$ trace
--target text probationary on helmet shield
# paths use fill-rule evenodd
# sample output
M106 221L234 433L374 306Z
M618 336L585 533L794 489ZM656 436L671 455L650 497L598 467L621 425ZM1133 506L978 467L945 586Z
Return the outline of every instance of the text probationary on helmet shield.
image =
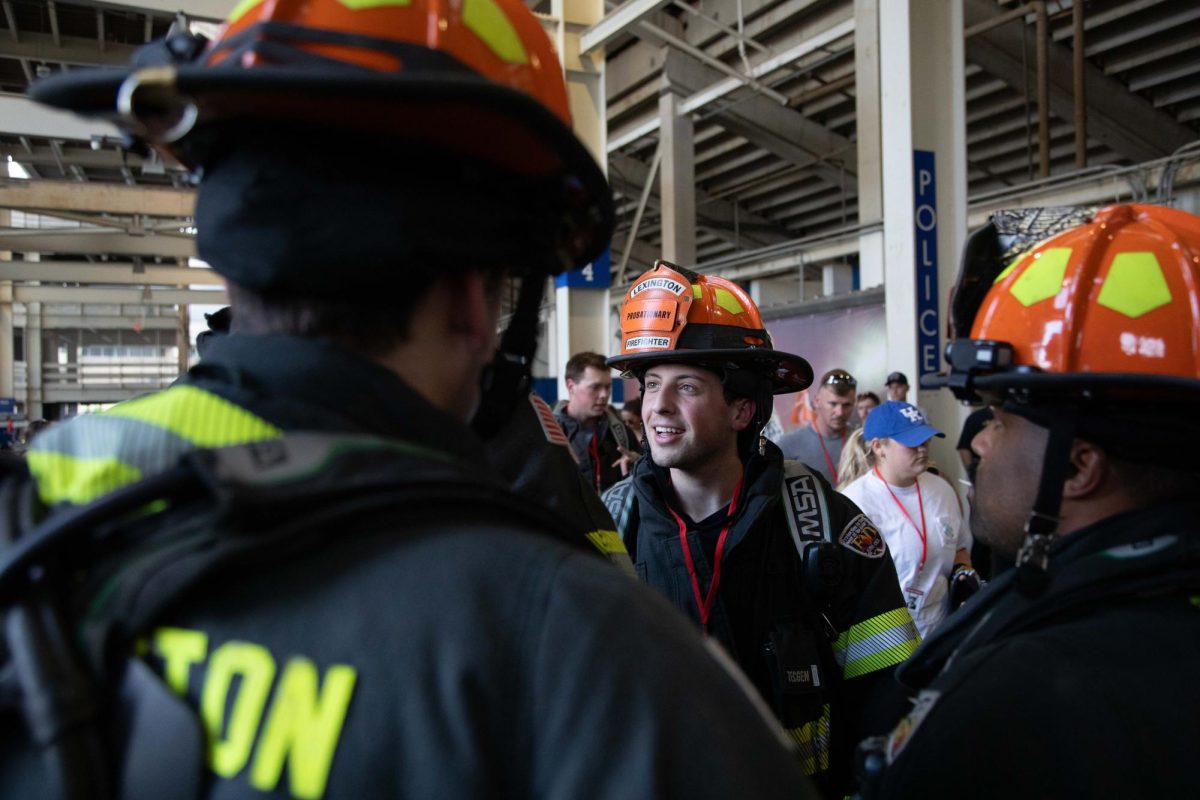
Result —
M672 340L668 337L658 337L644 336L627 339L625 343L625 347L626 351L638 349L670 349Z
M638 296L641 292L650 289L664 289L672 292L677 295L681 295L687 290L687 286L679 282L669 278L651 278L637 284L630 290L629 297L631 299Z
M626 312L625 319L630 321L648 318L659 319L668 319L673 317L673 312L666 310L646 310L641 310Z

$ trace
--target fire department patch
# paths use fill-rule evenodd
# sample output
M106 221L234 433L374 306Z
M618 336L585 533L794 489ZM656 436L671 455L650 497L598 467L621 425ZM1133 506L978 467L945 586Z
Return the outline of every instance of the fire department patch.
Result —
M572 458L576 458L574 451L570 448L569 443L551 408L540 396L531 393L529 396L530 402L534 409L542 428L543 432L550 443L565 447L571 453Z
M903 718L887 739L885 751L886 759L889 765L893 763L922 722L933 708L940 696L940 692L933 690L922 690L914 701L913 707L907 716Z
M859 514L845 527L840 536L840 543L846 548L872 559L877 559L882 557L886 549L886 544L881 534L872 522L863 514Z

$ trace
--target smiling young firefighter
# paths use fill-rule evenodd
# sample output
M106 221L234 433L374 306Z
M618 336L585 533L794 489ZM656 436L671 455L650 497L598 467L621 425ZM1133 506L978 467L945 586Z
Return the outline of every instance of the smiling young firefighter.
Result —
M118 122L135 139L168 150L201 173L196 213L198 253L229 282L234 329L211 344L200 364L168 390L62 424L39 438L29 458L30 478L5 480L0 496L0 613L0 796L91 798L368 798L805 796L805 780L777 729L730 672L659 598L605 561L571 524L510 491L489 467L485 442L527 398L540 298L548 276L597 257L612 232L612 202L601 171L570 128L562 69L538 20L517 0L246 1L210 46L181 35L140 54L132 71L70 72L35 85L35 100ZM516 311L496 351L503 292L509 274L521 279Z
M989 584L931 636L897 675L914 693L915 707L888 738L872 743L866 762L875 774L869 796L916 797L953 793L971 797L1200 797L1195 757L1200 747L1200 524L1198 448L1200 437L1200 218L1174 209L1125 204L1090 213L1049 209L1001 213L969 240L954 300L954 327L960 337L947 348L951 387L958 398L990 402L995 418L971 443L979 454L971 513L972 533L1018 565Z
M776 394L800 391L812 383L812 369L803 358L774 350L755 304L739 286L723 278L699 275L662 261L632 284L621 307L622 353L608 362L642 382L642 415L650 456L640 461L630 477L604 495L639 574L731 653L801 748L805 768L832 797L848 790L853 750L860 737L881 728L892 709L874 708L873 697L896 665L914 651L918 638L899 591L895 569L880 533L856 507L800 462L785 462L779 449L760 435Z

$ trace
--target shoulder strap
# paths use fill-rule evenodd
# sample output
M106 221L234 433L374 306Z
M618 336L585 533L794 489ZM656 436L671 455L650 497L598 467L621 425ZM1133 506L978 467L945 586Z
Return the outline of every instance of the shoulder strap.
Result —
M634 476L630 475L608 489L601 498L613 519L631 560L637 561L637 527L638 521L636 493L634 486Z
M798 554L804 556L805 542L822 541L832 542L833 538L827 490L818 476L800 461L784 460L784 475L782 497L790 532Z
M625 450L630 449L627 430L623 420L610 405L606 410L606 414L610 428L619 447Z

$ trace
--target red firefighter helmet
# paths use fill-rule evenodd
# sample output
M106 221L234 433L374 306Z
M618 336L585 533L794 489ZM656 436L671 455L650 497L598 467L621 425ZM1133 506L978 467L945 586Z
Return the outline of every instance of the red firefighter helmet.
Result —
M1056 396L1131 398L1149 392L1162 395L1163 401L1200 399L1200 218L1185 212L1152 205L1115 205L1100 210L1088 221L1043 241L1017 256L994 276L977 309L958 309L957 329L970 331L970 338L953 341L948 349L952 387L966 399L977 393L1023 393L1045 397ZM959 279L960 288L972 282L984 286L967 259Z
M277 124L279 137L286 137L294 124L396 137L398 146L435 148L451 157L467 156L533 178L562 177L570 207L564 210L565 242L576 265L593 260L607 244L612 222L611 199L605 179L591 154L573 133L562 67L541 24L520 0L464 0L448 3L426 0L242 0L214 40L206 46L195 37L179 33L138 52L131 67L123 70L81 70L56 74L34 84L30 95L41 103L112 121L136 139L164 149L190 166L202 164L215 142L195 133L216 122Z
M812 383L812 367L802 357L774 350L758 309L747 293L733 282L721 277L697 274L659 259L654 267L635 280L626 294L620 310L621 328L621 354L607 360L610 365L623 372L641 372L653 363L685 362L753 372L769 380L774 394L802 391Z

